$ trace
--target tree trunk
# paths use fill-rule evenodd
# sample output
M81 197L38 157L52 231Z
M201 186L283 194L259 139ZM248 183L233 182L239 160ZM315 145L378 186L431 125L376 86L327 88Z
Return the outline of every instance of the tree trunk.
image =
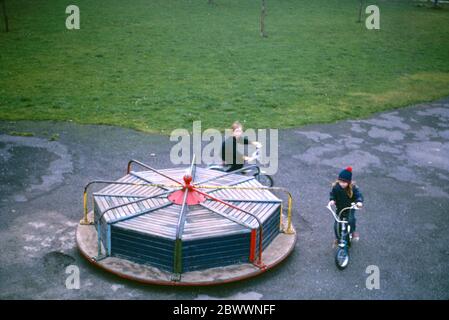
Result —
M260 35L263 37L267 37L267 35L265 29L265 25L266 7L265 0L262 0L261 10L260 21Z
M361 23L362 19L362 14L363 4L363 0L360 0L359 3L359 10L358 21L356 22Z
M5 31L8 32L9 32L9 28L8 19L7 15L6 10L5 0L0 0L2 5L3 19L4 19L5 27Z

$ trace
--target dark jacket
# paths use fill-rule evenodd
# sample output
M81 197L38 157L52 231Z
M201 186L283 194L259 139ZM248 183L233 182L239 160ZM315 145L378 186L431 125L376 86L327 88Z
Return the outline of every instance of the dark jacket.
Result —
M244 162L243 154L239 153L237 149L237 144L241 144L248 145L250 142L247 137L241 137L237 139L236 137L229 137L222 143L221 156L222 159L225 164L234 166L237 165L243 166Z
M344 189L337 183L333 187L330 193L330 200L334 200L336 204L337 210L337 212L339 212L343 209L351 206L351 203L363 202L363 196L359 189L356 185L353 185L353 194L352 198L349 198L349 197Z

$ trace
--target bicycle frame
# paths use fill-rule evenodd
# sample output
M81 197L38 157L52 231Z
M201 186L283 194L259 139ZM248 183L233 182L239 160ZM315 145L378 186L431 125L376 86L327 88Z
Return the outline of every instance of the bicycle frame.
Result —
M337 223L336 228L337 228L336 232L338 239L338 246L335 257L335 262L338 268L338 269L342 270L346 268L349 262L349 249L351 242L351 232L349 222L346 218L342 218L342 215L345 211L354 209L355 210L359 209L355 203L351 203L351 206L343 209L338 214L334 211L329 203L327 207L332 214L334 219Z
M244 175L252 176L264 186L273 187L274 182L271 176L267 175L265 171L260 168L257 164L250 164L248 163L241 168L233 171L228 171L229 167L225 165L214 165L208 166L208 169L216 170L221 171L227 173L224 175L231 174L240 173ZM260 155L260 148L257 148L256 150L247 161L250 162L259 159Z
M330 204L329 204L325 207L332 213L334 220L338 223L342 225L341 234L338 240L339 240L339 244L337 244L341 247L345 247L348 243L347 239L346 241L347 233L347 228L349 225L349 221L340 218L345 211L353 209L355 210L359 210L359 209L355 203L352 203L352 205L341 210L337 216L337 214L332 208Z
M256 177L263 173L259 166L256 164L246 164L248 165L242 167L241 169L235 170L228 173L237 173L248 174ZM210 169L217 170L221 171L226 172L226 165L212 165L207 167ZM250 158L253 160L257 160L260 156L260 148L257 148L255 152L254 151ZM250 171L255 170L254 174Z

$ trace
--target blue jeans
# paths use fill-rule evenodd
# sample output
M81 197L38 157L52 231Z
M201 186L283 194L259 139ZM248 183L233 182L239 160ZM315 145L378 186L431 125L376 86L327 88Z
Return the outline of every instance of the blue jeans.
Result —
M347 217L347 219L349 223L351 231L351 233L355 232L356 228L356 224L355 211L356 210L352 209L346 214L343 214L342 218L343 217ZM339 225L340 224L335 221L334 226L334 231L336 239L338 239L338 236L337 229Z

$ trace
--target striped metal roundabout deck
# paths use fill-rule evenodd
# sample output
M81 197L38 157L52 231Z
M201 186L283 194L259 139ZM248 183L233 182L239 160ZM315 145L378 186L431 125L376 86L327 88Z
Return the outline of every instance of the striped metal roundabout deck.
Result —
M127 175L116 181L92 181L84 188L84 216L77 229L76 235L78 248L89 261L106 270L122 277L146 283L170 285L210 285L236 281L255 276L268 270L284 260L293 250L296 240L296 234L291 222L291 195L286 189L275 187L264 187L252 176L235 173L228 173L196 167L193 163L189 168L180 168L157 170L139 161L131 160L128 164ZM92 193L93 211L88 211L88 190L94 185L103 185L102 189ZM131 171L132 164L142 166L144 171ZM275 194L287 194L287 205ZM287 214L283 212L286 206Z

